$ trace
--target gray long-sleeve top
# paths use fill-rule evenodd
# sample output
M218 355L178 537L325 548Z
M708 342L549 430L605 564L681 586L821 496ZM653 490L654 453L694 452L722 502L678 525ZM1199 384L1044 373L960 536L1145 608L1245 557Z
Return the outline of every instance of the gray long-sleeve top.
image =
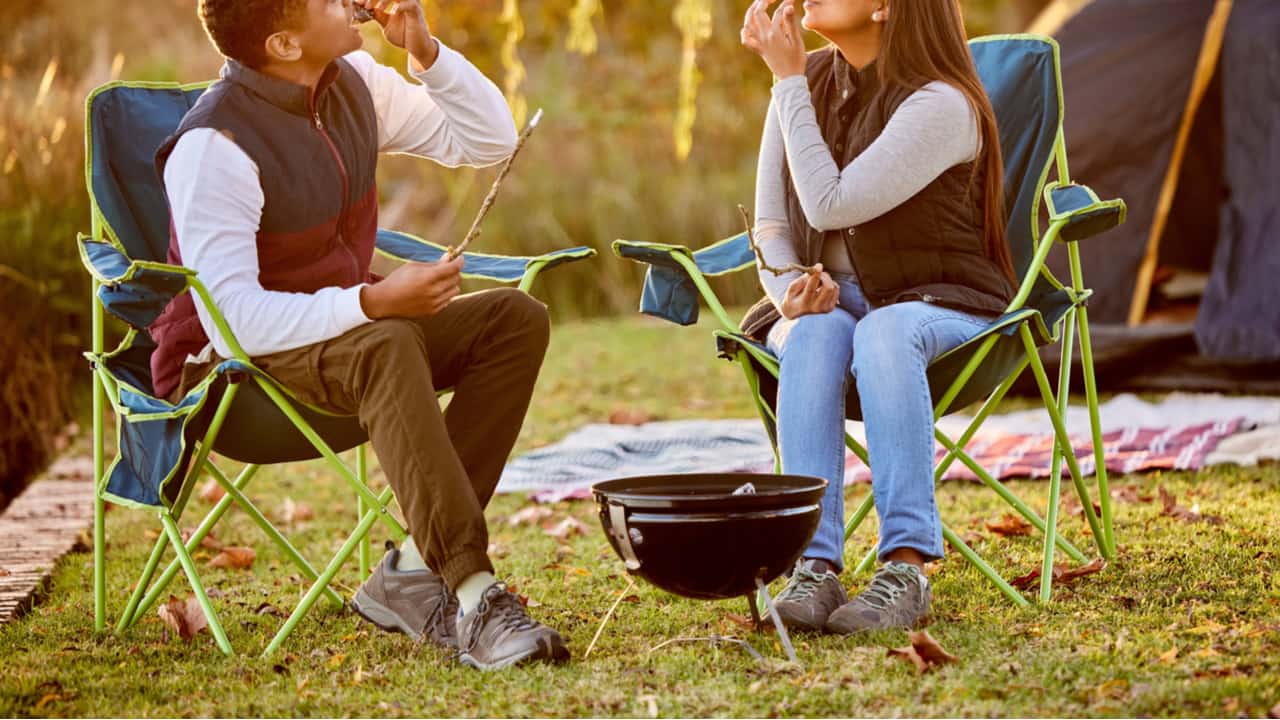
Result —
M774 84L763 135L757 168L754 234L767 263L774 268L799 261L789 226L782 177L784 156L805 217L813 228L822 231L854 226L878 217L915 195L952 166L974 160L979 147L977 120L963 93L949 84L933 81L907 97L894 112L880 136L843 169L839 168L822 136L805 75L795 75ZM801 274L795 271L779 276L760 269L761 286L776 306L780 307L789 284ZM842 242L826 242L821 260L827 272L854 273Z

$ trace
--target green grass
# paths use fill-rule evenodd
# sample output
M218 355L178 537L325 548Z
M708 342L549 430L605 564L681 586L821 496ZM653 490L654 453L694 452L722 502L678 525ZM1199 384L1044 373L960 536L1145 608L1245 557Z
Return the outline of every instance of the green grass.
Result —
M264 601L288 611L304 589L298 577L243 513L231 512L216 530L223 542L252 545L259 553L252 571L203 570L206 583L223 594L215 602L239 656L224 659L206 632L189 644L170 636L154 611L125 635L93 636L90 556L71 554L57 566L50 595L25 618L0 628L0 715L625 715L1034 715L1264 716L1280 699L1280 541L1276 530L1280 469L1270 466L1114 478L1152 494L1161 486L1225 520L1223 525L1189 524L1159 514L1159 502L1116 505L1120 558L1102 572L1057 590L1053 605L1016 610L956 554L935 567L933 636L961 661L920 676L906 663L886 657L885 647L905 644L905 635L891 634L862 642L830 636L796 638L803 669L788 667L772 634L747 634L730 616L746 614L744 601L696 602L638 584L606 627L590 659L583 654L607 609L628 582L586 502L555 505L555 520L571 514L590 525L591 531L561 544L535 527L509 525L505 520L526 501L509 495L497 498L488 511L501 574L537 604L532 613L566 634L576 655L570 664L482 674L461 667L431 648L373 629L353 616L318 605L275 658L257 657L281 620L255 611ZM560 325L520 446L522 450L555 440L572 428L622 409L665 418L751 416L737 366L715 359L707 328L678 329L640 318ZM317 463L272 468L253 482L250 493L270 517L278 517L285 497L311 504L317 518L286 530L316 563L338 548L354 515L348 492ZM1001 539L981 527L1005 511L983 487L948 483L938 490L944 517L1009 578L1034 568L1040 543L1034 538ZM149 548L150 515L118 508L109 513L109 608L118 613ZM743 635L772 660L761 666L735 646L681 645L647 652L668 638L714 634ZM1046 483L1019 481L1009 485L1035 507L1044 507ZM1062 530L1083 549L1089 540L1082 520L1067 516ZM848 550L851 564L864 551L874 529L868 528ZM348 590L355 584L354 562L339 578ZM208 505L195 499L186 526ZM181 597L189 593L181 580L170 588ZM845 576L856 589L866 579Z

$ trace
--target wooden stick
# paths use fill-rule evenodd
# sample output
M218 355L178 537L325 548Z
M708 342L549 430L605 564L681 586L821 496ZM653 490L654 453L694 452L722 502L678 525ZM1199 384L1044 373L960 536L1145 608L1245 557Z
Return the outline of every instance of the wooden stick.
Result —
M753 225L748 210L739 203L738 208L743 218L750 246L757 258L760 268L771 273L775 276L780 276L792 271L797 271L811 275L817 272L817 268L791 263L780 269L768 265L759 246L756 242L753 231Z
M479 235L481 223L493 204L503 181L508 173L514 159L542 117L542 110L538 109L520 134L511 155L506 159L497 176L494 183L482 204L468 232L459 245L448 249L447 260L453 260L465 250L471 242Z

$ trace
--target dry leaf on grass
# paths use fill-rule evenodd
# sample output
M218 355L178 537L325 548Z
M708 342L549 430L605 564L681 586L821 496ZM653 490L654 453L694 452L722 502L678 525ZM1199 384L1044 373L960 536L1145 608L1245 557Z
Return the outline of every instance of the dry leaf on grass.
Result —
M988 521L984 523L987 530L1003 537L1032 535L1033 526L1021 517L1013 514L1006 514L997 521Z
M190 640L198 633L207 628L207 620L197 598L193 594L184 601L171 594L168 602L160 605L158 611L160 618L184 640Z
M214 551L219 551L223 548L223 544L216 536L215 532L211 530L200 540L200 547ZM182 529L181 536L184 543L188 543L194 532L192 529Z
M286 497L283 502L281 513L282 521L287 524L295 524L313 519L315 515L314 511L311 506L305 503L297 503L290 497Z
M541 505L530 505L514 513L508 519L508 524L514 526L534 524L553 515L551 508Z
M209 479L200 487L199 496L204 501L212 504L218 502L226 493L225 489L215 480Z
M749 631L755 631L757 628L752 619L744 615L733 613L726 613L724 617L734 624Z
M1175 645L1157 657L1156 663L1168 665L1173 663L1178 656L1179 652L1178 647Z
M209 561L208 566L235 569L250 569L256 557L256 553L252 548L239 546L229 546L223 548L219 554Z
M1176 503L1176 496L1169 493L1162 486L1157 489L1163 505L1160 515L1176 518L1188 523L1203 521L1213 525L1220 525L1224 523L1224 519L1218 516L1201 514L1198 504L1189 509Z
M1064 564L1055 565L1053 573L1054 586L1066 585L1081 577L1098 572L1106 567L1106 562L1098 558L1083 566L1071 568ZM1041 575L1041 570L1038 568L1025 575L1010 581L1010 585L1021 590L1028 589L1037 583Z
M1147 503L1153 500L1153 496L1141 494L1137 486L1138 485L1131 484L1120 487L1111 489L1110 492L1111 497L1119 501L1130 504Z
M1078 496L1072 490L1064 493L1060 496L1059 505L1059 511L1061 515L1066 515L1078 517L1087 520L1083 505ZM1101 508L1098 503L1094 502L1092 504L1095 516L1101 517Z
M887 651L887 655L891 657L898 657L914 664L919 673L923 673L938 665L958 662L958 658L944 650L940 644L925 631L908 632L910 645L899 648L892 648Z
M544 526L543 530L545 534L555 538L564 539L574 536L586 534L587 526L573 516L569 516L553 526L549 527Z
M611 411L608 419L610 424L621 425L640 425L648 423L654 420L653 416L643 411L625 408L618 408Z

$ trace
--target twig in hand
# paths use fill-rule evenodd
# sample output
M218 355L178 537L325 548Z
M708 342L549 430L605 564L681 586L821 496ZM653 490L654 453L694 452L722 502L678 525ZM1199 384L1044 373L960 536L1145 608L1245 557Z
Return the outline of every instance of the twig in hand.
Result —
M739 204L738 208L743 218L750 246L757 258L760 268L771 273L775 276L780 276L792 271L797 271L812 275L818 271L815 267L789 263L781 269L770 266L766 261L761 250L754 237L753 226L749 213L743 205Z
M542 117L542 110L538 109L520 134L512 152L499 171L493 185L484 200L469 230L459 245L448 249L447 259L452 260L462 253L467 247L480 233L480 225L486 215L493 204L503 181L508 173L514 159Z

